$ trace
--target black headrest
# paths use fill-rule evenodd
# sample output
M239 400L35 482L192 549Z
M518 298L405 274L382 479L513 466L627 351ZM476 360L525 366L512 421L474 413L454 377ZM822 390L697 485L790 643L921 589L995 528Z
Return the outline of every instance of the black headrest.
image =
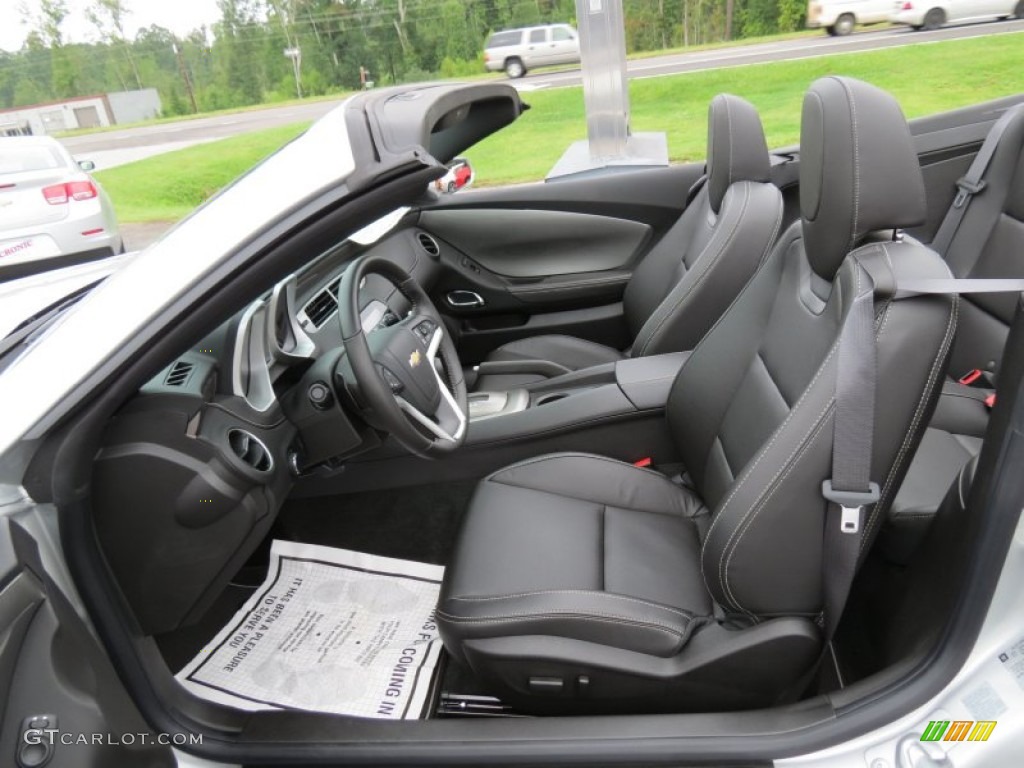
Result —
M754 106L745 100L734 95L720 94L712 100L709 107L707 168L709 200L712 209L716 214L730 184L741 181L766 182L770 180L770 160L761 120Z
M896 100L890 94L862 81L843 77L825 77L814 82L803 100L800 153L800 202L805 250L814 271L831 282L847 254L857 246L867 234L880 230L907 227L923 223L927 211L921 170L906 120Z

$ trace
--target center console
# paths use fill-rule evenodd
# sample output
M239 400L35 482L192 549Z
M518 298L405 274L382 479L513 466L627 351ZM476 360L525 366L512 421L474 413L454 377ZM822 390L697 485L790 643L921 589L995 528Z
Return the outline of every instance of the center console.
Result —
M502 392L474 392L469 395L470 422L466 445L480 445L498 441L525 438L561 429L572 429L574 425L584 426L601 420L664 409L672 383L690 353L682 352L619 361L564 374Z
M679 461L663 412L674 380L690 354L686 352L624 360L560 374L500 391L480 391L469 394L469 421L465 444L457 450L428 461L411 455L394 441L385 441L380 447L352 459L345 468L325 476L305 477L292 493L295 497L311 496L478 479L512 463L555 452L589 452L629 462L650 458L655 464L667 465Z

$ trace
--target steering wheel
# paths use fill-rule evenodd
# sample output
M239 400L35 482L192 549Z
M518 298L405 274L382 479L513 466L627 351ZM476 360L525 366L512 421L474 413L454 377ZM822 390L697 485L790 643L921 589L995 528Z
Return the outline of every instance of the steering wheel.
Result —
M468 396L461 366L453 343L438 312L419 283L394 262L379 256L366 255L356 260L342 275L338 293L340 326L347 359L363 402L373 414L375 423L388 432L411 453L426 457L452 451L463 444L467 429ZM366 276L376 274L387 278L410 303L412 308L408 316L392 326L377 329L370 335L363 332L358 291ZM437 367L438 356L444 370L444 379Z

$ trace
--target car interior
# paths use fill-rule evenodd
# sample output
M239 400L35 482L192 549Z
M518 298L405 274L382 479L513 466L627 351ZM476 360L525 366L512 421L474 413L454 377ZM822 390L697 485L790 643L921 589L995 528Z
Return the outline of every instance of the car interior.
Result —
M378 226L339 237L164 365L108 420L88 480L95 539L127 627L158 696L183 698L172 677L214 637L266 578L272 540L315 544L445 566L436 616L444 651L421 719L482 721L530 717L776 711L804 702L865 697L928 655L953 611L956 581L966 566L964 540L978 534L965 502L996 396L1002 354L1018 306L1014 294L952 295L900 290L905 281L1024 276L1024 111L1013 98L907 122L893 97L862 81L828 76L812 84L803 103L800 146L769 152L757 111L740 97L720 95L709 104L707 161L439 195L433 189L379 214ZM848 439L853 396L839 394L851 374L856 320L870 354L874 412L864 437ZM876 495L852 503L840 492L839 453L851 453ZM1006 113L981 190L960 187L997 117ZM835 553L851 539L858 572L847 599L833 600ZM831 542L827 524L852 511L855 538ZM289 739L306 713L291 713L274 737ZM442 165L466 149L457 139L435 157ZM488 130L464 130L468 142L508 121L488 117ZM230 717L211 705L203 711L211 723ZM318 721L321 735L342 718Z

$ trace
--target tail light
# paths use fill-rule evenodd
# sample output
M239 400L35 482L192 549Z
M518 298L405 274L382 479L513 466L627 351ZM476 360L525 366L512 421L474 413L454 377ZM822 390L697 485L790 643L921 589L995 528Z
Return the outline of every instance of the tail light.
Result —
M65 204L72 199L78 201L90 199L97 197L98 192L93 182L89 181L74 181L45 187L42 192L47 202L51 205Z
M902 5L901 10L906 11L914 10L913 9L913 3L908 1L909 2L904 2Z

